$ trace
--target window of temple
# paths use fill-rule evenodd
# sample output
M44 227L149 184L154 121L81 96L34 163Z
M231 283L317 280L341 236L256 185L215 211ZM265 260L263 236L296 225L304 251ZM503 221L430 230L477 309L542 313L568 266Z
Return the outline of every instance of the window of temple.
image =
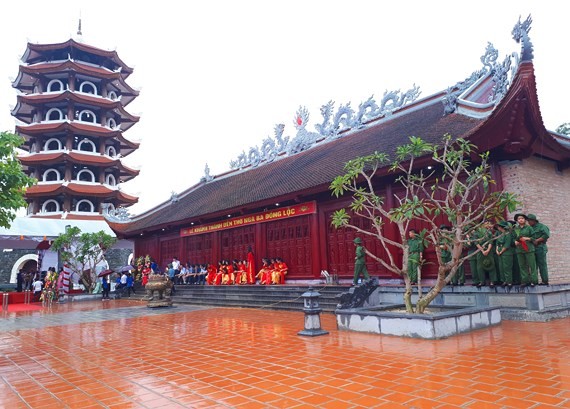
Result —
M108 146L106 150L107 155L111 157L113 157L117 156L117 153L115 147L111 146Z
M46 120L49 121L54 121L63 120L64 118L63 112L60 109L56 108L52 108L46 112Z
M90 182L94 183L96 179L94 174L91 170L87 169L81 169L77 174L77 181L86 182Z
M94 212L94 206L92 202L86 199L83 199L76 203L76 211L79 212Z
M79 92L81 92L89 94L98 95L96 86L93 82L85 81L81 83L79 90Z
M88 139L84 139L78 143L78 150L82 151L91 152L96 152L96 147L94 143L90 140Z
M97 121L96 115L91 111L89 110L84 110L78 113L78 120L83 122L96 123Z
M61 176L60 172L56 169L47 169L43 174L42 181L44 182L59 181L61 180Z
M60 141L56 138L50 138L45 142L44 149L46 151L62 150L62 145Z
M54 199L50 199L50 200L45 201L42 206L42 212L46 213L49 212L58 212L60 211L60 207L59 203L55 200Z
M108 94L108 98L112 100L117 100L118 98L118 97L115 91L110 91Z
M106 183L111 186L115 186L116 184L116 179L114 175L112 174L108 174L106 177Z
M50 81L47 86L47 92L59 92L64 90L64 85L62 81L58 79L54 79Z
M108 118L107 120L107 124L109 128L114 129L117 127L117 124L114 118Z

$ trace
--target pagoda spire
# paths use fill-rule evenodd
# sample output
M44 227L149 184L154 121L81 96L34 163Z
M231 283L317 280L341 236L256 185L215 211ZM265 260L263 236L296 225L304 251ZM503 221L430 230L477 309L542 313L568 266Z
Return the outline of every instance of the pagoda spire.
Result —
M81 25L81 16L79 19L78 25L78 29L77 34L78 36L82 36Z

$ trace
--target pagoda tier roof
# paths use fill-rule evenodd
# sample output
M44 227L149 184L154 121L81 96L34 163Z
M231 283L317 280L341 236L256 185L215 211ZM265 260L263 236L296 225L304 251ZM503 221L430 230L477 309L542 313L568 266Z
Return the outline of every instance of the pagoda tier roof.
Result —
M66 194L74 196L105 198L112 198L122 203L134 204L138 201L137 197L129 195L117 189L112 189L100 184L63 183L50 183L48 184L38 184L27 188L25 194L27 198L44 197L50 197L62 194Z
M124 181L129 180L138 175L140 171L125 166L120 159L113 159L107 156L103 155L86 154L73 151L60 151L56 152L44 152L18 156L18 158L24 166L34 166L43 165L48 166L60 163L65 163L67 162L103 168L119 168L120 174Z
M43 75L50 74L54 77L72 71L83 74L87 77L93 77L101 79L107 79L112 87L121 94L120 101L124 107L134 100L140 93L125 82L124 78L117 74L101 68L70 61L67 60L30 66L21 66L18 75L12 84L13 87L27 94L31 94L37 82L37 78Z
M139 117L128 113L124 108L119 100L112 100L96 96L89 94L74 92L67 90L62 92L24 95L19 95L17 105L12 111L12 115L24 122L28 124L32 122L33 112L33 108L45 104L67 101L72 101L98 107L105 109L112 110L120 116L122 125L133 124L139 121ZM123 131L127 129L122 126Z
M271 163L232 171L196 185L178 195L177 200L170 200L124 223L110 222L111 227L125 237L133 237L141 233L155 231L165 227L182 226L206 220L215 220L237 211L243 213L286 200L312 200L316 195L326 193L332 180L337 176L344 173L344 165L348 160L377 151L386 153L393 157L397 147L408 142L410 136L418 136L430 143L440 144L445 133L472 141L482 150L490 150L493 159L500 160L537 154L567 164L570 157L570 149L556 141L544 127L539 110L532 62L522 62L505 96L494 106L477 102L481 94L489 93L494 83L484 78L477 83L486 85L487 91L479 90L469 97L459 98L455 112L445 115L442 101L446 94L442 92L414 103L391 115L369 123L363 128L355 130L329 142L315 144L310 148L297 154L279 157ZM380 175L389 173L387 168L381 170Z
M64 132L71 132L87 136L96 137L117 137L122 134L123 129L112 129L95 124L85 122L64 120L62 121L55 121L38 123L34 123L27 125L20 125L16 126L16 131L23 136L29 136L36 137L44 134L53 135ZM138 144L131 142L131 143L136 145L138 148Z
M122 77L126 78L133 72L133 68L126 65L119 57L115 50L106 50L98 48L70 39L61 43L42 44L28 43L27 48L21 59L24 63L32 64L41 61L52 52L55 51L68 49L68 55L72 58L76 58L80 57L74 52L76 50L95 55L101 58L101 65L108 65L115 70L120 69Z
M87 214L83 213L67 212L65 215L65 220L87 220L91 221L104 220L103 215L99 214ZM63 212L58 212L54 213L50 213L45 215L41 213L39 213L28 216L29 218L44 219L53 219L58 220L62 219Z

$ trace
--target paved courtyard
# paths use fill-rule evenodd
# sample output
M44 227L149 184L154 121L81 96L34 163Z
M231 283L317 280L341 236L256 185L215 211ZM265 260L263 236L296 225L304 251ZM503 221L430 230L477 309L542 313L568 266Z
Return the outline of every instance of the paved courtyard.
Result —
M570 318L541 324L504 321L500 326L442 340L430 341L337 331L333 314L322 315L322 327L331 334L313 338L297 336L304 322L302 313L246 309L204 308L181 305L171 309L149 309L139 301L115 300L74 302L46 308L34 304L29 310L3 312L0 321L0 408L14 409L23 408L114 408L296 408L570 408Z

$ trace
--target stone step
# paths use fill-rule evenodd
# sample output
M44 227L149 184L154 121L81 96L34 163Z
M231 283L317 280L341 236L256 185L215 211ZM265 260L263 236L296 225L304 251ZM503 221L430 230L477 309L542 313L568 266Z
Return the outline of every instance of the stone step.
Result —
M310 286L210 286L188 285L176 285L176 292L172 297L173 303L220 306L256 308L266 308L278 310L292 310L303 311L304 301L302 294L308 290ZM349 286L333 286L319 287L313 286L312 288L320 293L319 304L324 312L333 312L336 308L339 294L348 291Z

